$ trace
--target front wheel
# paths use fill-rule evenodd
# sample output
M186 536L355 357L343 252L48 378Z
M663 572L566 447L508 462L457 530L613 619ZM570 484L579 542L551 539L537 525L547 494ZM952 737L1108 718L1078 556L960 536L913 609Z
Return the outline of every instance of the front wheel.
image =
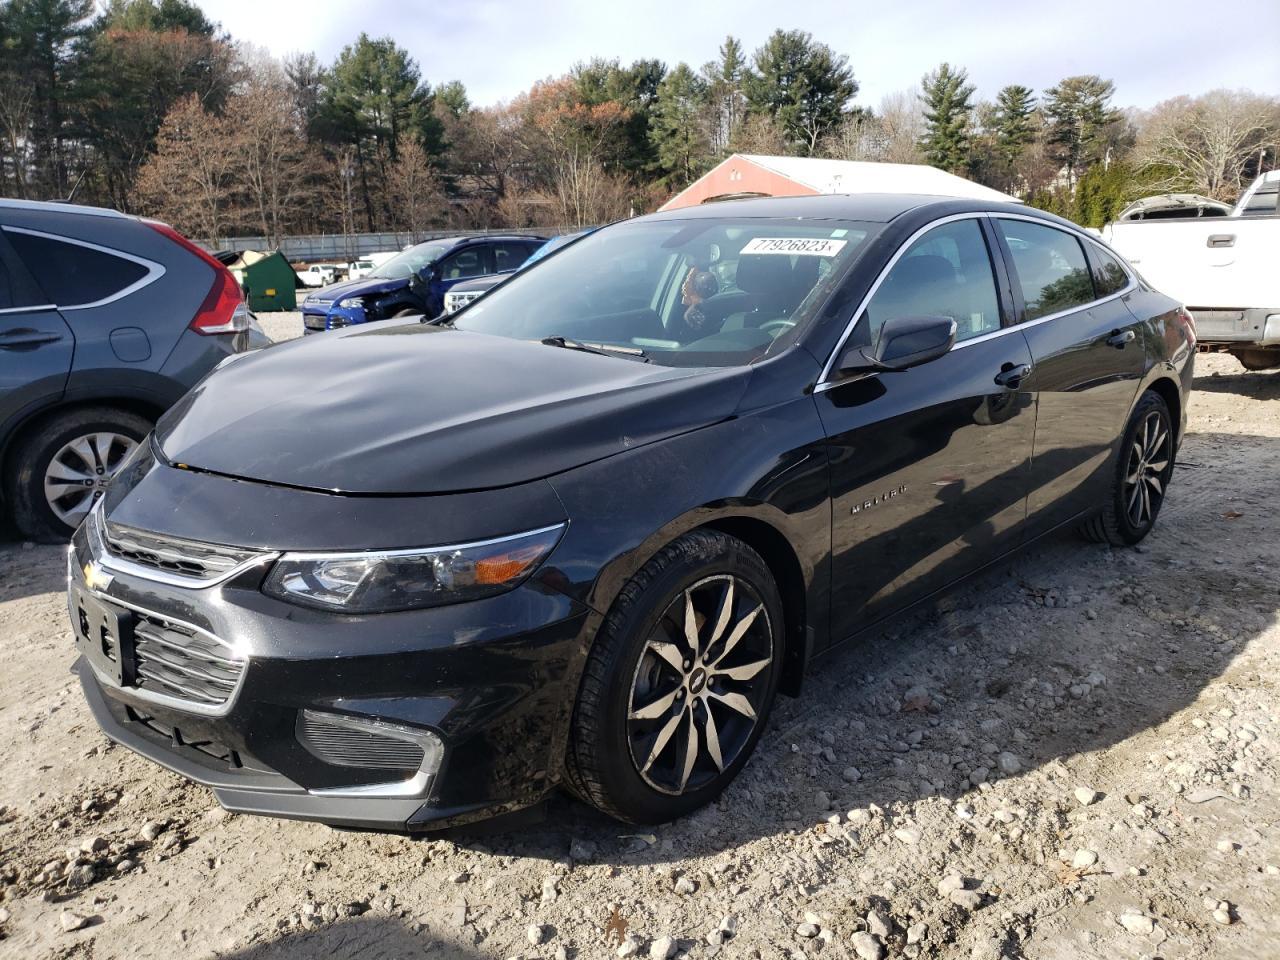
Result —
M1115 462L1112 482L1107 501L1100 513L1083 524L1080 531L1089 539L1118 546L1130 546L1138 543L1150 533L1162 506L1173 470L1175 457L1174 430L1167 404L1157 392L1148 390L1140 399L1125 430Z
M744 542L717 531L701 530L683 536L660 551L624 587L602 627L588 660L575 708L566 766L571 787L585 800L611 816L632 823L659 823L687 814L714 799L746 763L766 723L778 684L784 633L783 611L777 587L763 559Z

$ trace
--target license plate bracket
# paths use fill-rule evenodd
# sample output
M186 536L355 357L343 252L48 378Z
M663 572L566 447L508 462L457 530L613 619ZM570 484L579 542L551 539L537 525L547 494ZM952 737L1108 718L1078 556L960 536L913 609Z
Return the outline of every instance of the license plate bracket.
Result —
M134 629L136 618L131 611L110 604L83 590L76 588L71 616L76 645L99 673L119 686L131 685L134 681Z

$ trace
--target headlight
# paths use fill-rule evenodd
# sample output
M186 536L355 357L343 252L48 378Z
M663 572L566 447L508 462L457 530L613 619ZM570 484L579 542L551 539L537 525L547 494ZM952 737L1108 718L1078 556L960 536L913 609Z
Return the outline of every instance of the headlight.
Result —
M510 590L527 578L555 546L564 530L564 523L521 534L478 542L421 549L346 553L287 553L276 562L263 587L264 592L280 599L317 608L353 613L374 613L436 606L482 598Z
M361 300L357 298L346 298L339 300L335 305L340 308L349 308L361 306L362 304Z

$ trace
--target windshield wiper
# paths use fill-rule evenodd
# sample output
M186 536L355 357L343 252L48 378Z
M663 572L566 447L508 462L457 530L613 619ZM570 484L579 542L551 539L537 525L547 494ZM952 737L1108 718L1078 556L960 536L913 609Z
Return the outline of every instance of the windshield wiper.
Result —
M540 342L546 345L607 356L619 356L642 362L651 362L651 358L642 349L597 343L588 343L556 335L542 338Z

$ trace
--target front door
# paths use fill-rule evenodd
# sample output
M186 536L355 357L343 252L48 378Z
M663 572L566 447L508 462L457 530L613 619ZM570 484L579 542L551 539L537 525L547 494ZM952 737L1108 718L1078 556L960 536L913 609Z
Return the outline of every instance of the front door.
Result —
M824 388L816 398L828 439L832 500L833 601L831 634L839 639L948 584L1017 546L1022 539L1035 418L1034 396L1025 389L1032 357L1020 329L1007 326L980 217L943 222L915 240L886 274L854 328L850 342L872 344L886 319L909 316L949 316L957 322L957 344L942 358L905 371L865 375Z
M1123 267L1102 248L1070 232L1043 223L1011 218L993 220L1007 254L1013 288L1035 367L1028 386L1037 395L1038 411L1028 504L1028 535L1040 534L1100 504L1109 487L1112 457L1146 365L1144 329L1127 307L1127 299L1134 287ZM1092 247L1093 263L1086 257L1086 245Z

